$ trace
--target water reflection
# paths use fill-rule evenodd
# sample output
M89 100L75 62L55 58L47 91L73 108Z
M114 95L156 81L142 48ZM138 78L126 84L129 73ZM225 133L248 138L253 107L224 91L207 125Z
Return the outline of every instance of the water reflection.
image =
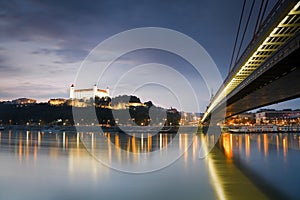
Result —
M81 140L88 141L91 145L91 149L93 153L101 149L101 153L107 154L110 159L116 154L119 162L127 158L121 155L122 150L126 150L126 152L135 153L150 153L162 149L166 150L171 145L175 145L171 143L175 135L173 134L159 134L155 135L149 134L142 134L137 137L120 133L112 133L106 132L102 137L106 139L102 141L99 133L88 132L72 133L74 132L51 133L45 133L41 131L12 131L10 130L6 132L0 132L0 146L4 145L18 156L20 163L25 158L27 161L31 156L35 161L41 153L47 153L48 151L50 157L57 157L63 151L68 151L68 153L76 152L77 155L80 150L85 150ZM179 134L179 143L176 143L176 146L183 151L186 151L192 142L194 136L191 136L187 134ZM197 141L193 147L193 151L194 159L197 159L198 145ZM188 153L184 154L186 163L187 161ZM106 146L102 144L106 142ZM107 146L107 150L103 148Z
M132 133L128 135L124 133L112 132L96 133L90 132L81 135L81 140L88 152L97 160L108 167L125 172L136 173L143 173L158 170L162 168L167 167L173 163L183 155L185 162L188 162L189 155L188 150L193 141L193 135L186 133L170 134L172 133L159 133L154 135L151 133Z
M73 149L83 149L80 139L80 137L90 140L92 149L96 150L102 141L97 141L96 133L89 132L87 133L66 133L46 134L40 131L27 131L13 132L10 130L7 132L0 132L0 147L4 144L10 149L15 149L16 145L18 147L16 152L18 155L21 162L24 156L27 160L30 154L36 159L39 151L43 151L42 147L47 147L50 151L59 148L64 150ZM275 147L276 152L281 154L283 157L287 157L289 149L300 150L300 135L295 133L292 134L282 133L276 134L224 134L221 135L220 142L225 155L228 159L232 159L236 153L245 155L245 158L250 158L253 149L258 152L261 152L261 147L263 147L263 156L267 158L270 152L270 144ZM111 154L113 148L118 152L124 150L135 153L149 153L161 149L167 149L175 135L169 134L159 134L155 135L147 134L143 134L138 137L115 133L113 134L108 132L103 134L107 138L106 143L113 145L108 145L107 153ZM193 143L192 149L193 159L198 159L197 155L201 144L200 138L186 134L180 134L177 147L183 151L187 149L192 139ZM185 157L189 156L187 151L184 156ZM272 146L271 151L274 149ZM120 154L118 157L121 159Z
M98 194L107 191L114 191L115 187L128 196L128 189L133 194L141 192L147 188L158 191L173 191L162 193L167 196L172 194L175 199L195 199L204 196L208 199L266 199L271 198L273 193L280 197L278 190L293 197L298 195L299 176L296 172L300 166L300 161L298 161L300 146L300 134L222 134L218 144L206 158L199 160L199 150L202 146L204 141L212 141L217 139L210 136L202 135L191 135L183 133L178 135L178 140L174 140L174 135L166 134L147 134L128 136L122 134L106 132L102 135L92 132L82 132L78 133L66 132L49 134L41 131L8 131L0 133L0 145L2 162L10 167L2 168L2 173L9 173L13 164L8 165L7 163L15 163L9 159L3 160L3 155L12 155L19 166L18 170L22 169L34 180L41 180L47 174L56 175L62 177L67 176L69 186L68 191L74 192L72 184L78 184L80 189L84 183L93 182L95 190L99 190ZM161 154L171 155L172 145L179 149L184 155L173 165L166 169L143 176L127 176L119 174L100 164L90 157L82 143L82 139L90 144L90 151L107 158L109 162L116 162L120 164L134 166L142 162L143 157L133 156L131 154L151 155L154 151ZM248 177L247 172L251 172L252 178L257 176L262 177L264 181L259 180L265 186L255 185L256 181ZM52 180L53 187L63 188L60 177ZM127 188L128 179L133 184L131 189ZM265 188L270 185L273 190L265 191ZM23 180L23 174L18 174L19 180ZM111 192L106 193L107 197L112 196ZM38 177L34 174L42 170ZM16 175L12 175L12 179L17 179ZM133 188L140 187L140 192ZM116 194L114 199L121 199ZM243 167L239 167L238 163L242 163ZM26 166L33 168L31 172ZM155 188L158 184L162 188ZM149 199L161 198L157 196ZM67 166L66 170L61 166ZM155 180L149 181L155 176ZM13 169L11 173L16 173ZM3 179L0 183L4 184ZM127 186L126 190L122 189Z
M300 167L300 162L299 158L300 152L300 134L298 133L254 134L233 134L225 133L220 137L219 144L226 157L227 160L230 160L244 172L247 176L252 181L266 193L273 194L272 199L289 198L293 199L299 196L299 192L295 185L300 185L300 176L297 172Z
M0 132L0 145L17 155L20 164L25 161L27 162L32 159L35 163L39 158L41 156L47 155L52 159L57 159L66 152L69 158L69 164L70 174L74 173L74 164L76 159L80 161L80 156L86 154L85 148L81 141L89 142L91 149L91 153L99 154L103 157L108 157L108 164L116 161L120 164L126 164L130 163L133 165L141 162L140 157L131 155L132 152L137 155L142 154L148 155L153 152L163 150L167 152L160 152L161 155L166 156L173 152L168 148L175 147L183 153L183 159L185 168L187 169L190 156L195 164L199 158L199 148L201 142L198 136L185 133L178 135L178 141L174 140L175 134L163 134L161 133L156 135L150 134L142 134L137 137L119 133L111 133L107 132L100 136L100 133L86 132L75 133L71 132L51 133L45 133L41 131L12 131L10 130L6 132ZM192 144L191 149L191 154L189 154L188 147Z
M233 157L233 151L238 150L241 155L243 148L245 151L245 156L248 160L251 156L251 152L254 152L252 148L256 150L261 153L261 147L263 144L263 155L267 158L270 152L270 145L276 146L276 151L281 152L283 157L287 157L288 153L288 149L300 150L300 134L295 133L287 134L289 133L267 134L234 134L224 133L220 138L220 140L224 153L229 160ZM263 138L261 141L261 137ZM272 150L273 152L273 147Z
M99 144L95 141L103 136L103 138L107 139L108 147L112 145L109 144L113 144L116 149L120 150L120 149L128 151L134 153L149 153L156 150L161 149L167 149L169 144L177 134L159 134L153 135L149 133L147 134L144 133L128 135L124 133L115 133L105 132L103 135L95 133L89 133L84 135L83 138L84 141L90 141L91 145L91 149L94 151L101 142L101 141L98 142ZM188 134L180 134L180 138L179 147L185 146L188 144L181 144L188 141L181 141L181 137Z

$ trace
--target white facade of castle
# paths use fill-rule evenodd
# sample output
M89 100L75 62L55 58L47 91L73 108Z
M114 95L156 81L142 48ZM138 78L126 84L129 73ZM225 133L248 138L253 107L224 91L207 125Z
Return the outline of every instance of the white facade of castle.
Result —
M101 89L98 89L96 84L92 88L84 89L75 89L75 86L72 84L70 87L70 99L80 99L89 100L91 98L95 98L93 97L98 96L100 98L105 97L109 97L109 90L108 86L105 90Z

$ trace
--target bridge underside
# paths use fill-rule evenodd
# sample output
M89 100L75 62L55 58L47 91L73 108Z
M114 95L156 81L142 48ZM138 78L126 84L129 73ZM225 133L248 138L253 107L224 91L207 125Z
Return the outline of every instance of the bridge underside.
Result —
M233 96L228 98L226 104L220 105L218 109L214 111L214 114L223 113L222 109L226 108L226 118L240 113L261 107L273 104L300 97L300 47L292 53L280 61L278 63L258 77Z

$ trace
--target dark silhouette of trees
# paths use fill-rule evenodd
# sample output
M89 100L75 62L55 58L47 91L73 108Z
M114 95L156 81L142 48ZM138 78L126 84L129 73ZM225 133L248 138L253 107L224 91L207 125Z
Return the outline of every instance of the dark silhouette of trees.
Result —
M79 123L81 125L94 125L99 124L105 126L115 126L116 124L114 114L118 116L124 116L124 122L120 122L126 124L129 120L134 121L135 124L141 126L148 126L151 122L154 124L162 123L167 126L174 126L179 125L180 117L180 113L175 109L171 109L167 110L159 107L154 106L152 102L150 101L142 103L138 97L124 95L112 99L109 97L100 98L96 96L95 99L91 99L86 102L86 107L74 107L70 106L71 100L66 101L66 103L59 106L55 106L45 103L23 105L4 103L0 103L0 124L13 125L51 125L55 124L60 125L74 125L73 113L79 114L75 123ZM116 104L121 102L124 103L128 106L119 110L112 110L110 106L114 103Z

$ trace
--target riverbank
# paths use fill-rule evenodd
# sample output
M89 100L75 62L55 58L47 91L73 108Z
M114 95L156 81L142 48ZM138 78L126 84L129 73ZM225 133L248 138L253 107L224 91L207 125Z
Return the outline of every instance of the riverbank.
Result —
M296 133L300 133L300 126L298 125L254 125L252 126L229 126L228 128L228 132L233 133L276 133L283 132Z

